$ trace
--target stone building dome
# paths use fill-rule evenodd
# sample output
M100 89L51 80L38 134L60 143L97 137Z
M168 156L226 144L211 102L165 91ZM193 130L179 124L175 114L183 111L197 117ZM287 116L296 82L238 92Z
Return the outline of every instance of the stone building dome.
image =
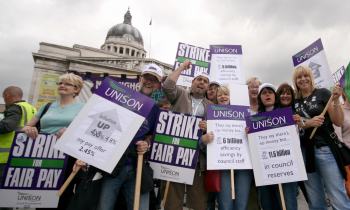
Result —
M129 9L124 15L124 19L123 23L118 24L109 29L106 38L105 42L102 46L101 49L130 57L145 57L146 53L144 49L144 45L142 36L139 30L133 26L131 22L132 18L131 14Z
M116 25L111 28L108 32L107 35L106 40L110 37L114 36L115 37L122 37L132 39L134 40L143 46L143 39L141 34L139 30L133 26L131 22L132 18L130 11L129 9L124 16L124 22Z

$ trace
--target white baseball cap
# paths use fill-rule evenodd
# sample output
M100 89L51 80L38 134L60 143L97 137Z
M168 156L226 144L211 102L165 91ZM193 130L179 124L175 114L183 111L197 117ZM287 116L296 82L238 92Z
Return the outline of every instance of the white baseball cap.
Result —
M270 88L275 91L273 92L276 92L276 89L274 85L270 83L264 83L259 86L259 91L258 91L260 95L260 92L265 88Z
M162 68L157 65L153 63L150 63L146 65L142 68L142 72L141 75L148 74L150 74L154 76L158 79L159 82L161 82L163 75L163 73Z
M196 72L194 76L194 79L193 80L197 78L199 76L201 76L207 78L210 83L210 77L208 73L201 71L200 72Z

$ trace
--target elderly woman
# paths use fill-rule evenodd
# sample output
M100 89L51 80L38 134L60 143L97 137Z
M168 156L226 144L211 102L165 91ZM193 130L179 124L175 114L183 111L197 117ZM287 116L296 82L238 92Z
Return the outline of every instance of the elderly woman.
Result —
M338 99L341 94L341 89L337 86L334 87L332 92L324 88L316 88L311 68L300 66L295 69L293 76L293 81L296 92L296 97L295 105L296 111L302 118L301 125L305 132L300 132L301 143L304 154L308 179L305 184L309 200L309 209L327 209L324 187L326 190L333 209L340 210L350 210L350 199L347 197L344 184L344 180L346 173L338 158L335 154L336 146L332 139L335 135L333 125L341 126L344 120L344 116ZM328 107L325 116L321 115L330 97L332 97L330 106ZM313 138L309 139L314 127L318 128Z
M57 100L52 103L44 115L42 115L45 106L41 107L38 112L26 126L22 130L30 137L34 139L36 138L39 132L51 134L55 134L60 137L81 109L83 105L82 103L76 102L75 98L79 93L83 85L83 81L81 77L77 75L71 73L67 73L60 76L57 84L58 86L58 92L59 96ZM73 194L73 183L70 186L61 197L58 205L58 209L65 209L68 204L70 199ZM65 177L68 177L75 160L69 156L67 169L65 172ZM40 131L35 127L40 119Z

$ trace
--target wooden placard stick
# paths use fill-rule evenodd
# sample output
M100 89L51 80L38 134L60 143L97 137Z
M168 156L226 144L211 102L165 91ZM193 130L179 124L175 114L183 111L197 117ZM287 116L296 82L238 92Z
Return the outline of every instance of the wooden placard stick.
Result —
M140 200L141 181L142 173L143 158L143 154L138 154L137 171L136 176L136 180L134 196L134 210L139 210Z
M64 192L70 183L74 178L81 168L82 167L78 165L76 168L76 170L73 170L69 176L59 190L57 194L59 196L61 196Z
M331 96L328 101L325 107L320 116L324 116L325 115L327 111L329 106L330 106L331 102L332 102L333 96ZM316 131L318 127L314 127L310 136L309 139L312 139L315 134Z
M235 192L234 177L234 171L235 170L231 169L231 194L233 201L235 198Z
M286 210L286 208L284 196L282 185L283 184L278 184L280 197L281 199L282 209L285 210Z
M170 181L168 181L167 180L166 185L163 198L161 206L164 208L165 208L165 205L169 189L170 183Z

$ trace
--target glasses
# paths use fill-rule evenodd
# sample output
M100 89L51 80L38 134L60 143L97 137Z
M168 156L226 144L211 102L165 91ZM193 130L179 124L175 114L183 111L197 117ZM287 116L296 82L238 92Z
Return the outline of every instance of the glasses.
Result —
M159 82L157 78L158 77L152 76L154 75L145 74L143 75L142 76L143 79L153 83L155 83Z
M62 85L66 86L77 87L75 85L70 83L64 82L59 82L55 83L59 86Z

